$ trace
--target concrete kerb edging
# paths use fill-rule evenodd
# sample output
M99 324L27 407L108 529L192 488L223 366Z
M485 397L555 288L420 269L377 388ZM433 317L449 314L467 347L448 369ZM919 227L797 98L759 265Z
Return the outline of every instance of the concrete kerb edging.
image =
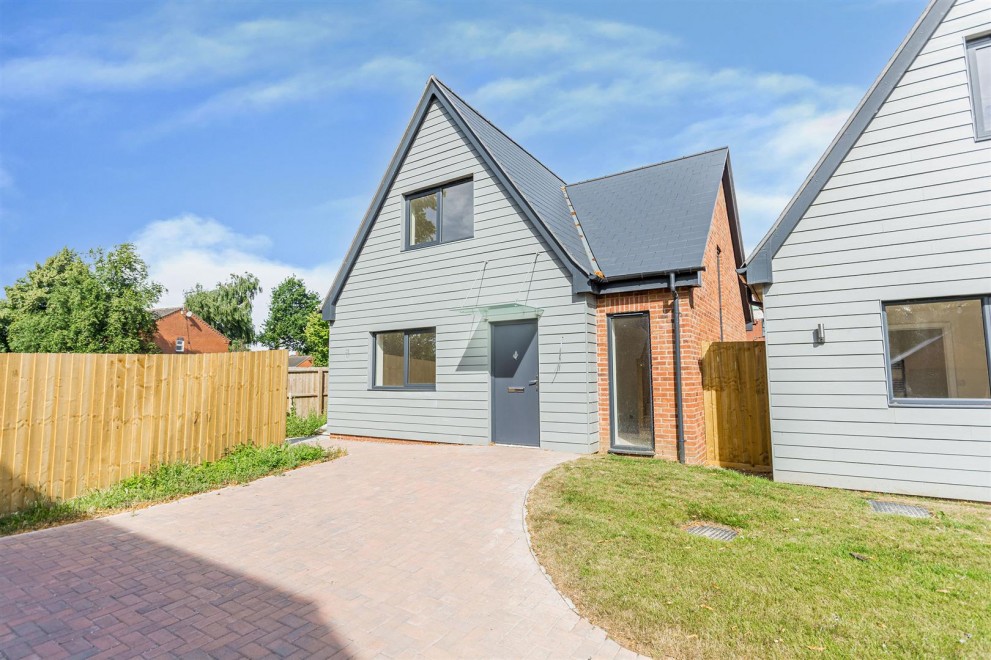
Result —
M527 489L522 506L522 525L528 548L532 558L545 578L554 590L568 607L583 620L588 621L577 608L571 599L561 592L554 582L553 579L540 562L533 547L531 535L527 524L528 504L532 491L548 472L566 463L578 460L582 457L576 457L570 461L566 461L552 467L537 477ZM607 631L607 637L623 649L635 653L609 636Z
M534 550L527 522L528 512L528 504L531 493L536 486L550 470L559 466L553 466L547 471L538 476L531 484L526 491L522 507L522 525L528 548L532 558L545 578L570 609L580 616L581 616L571 599L564 595L556 586L552 578L542 565Z

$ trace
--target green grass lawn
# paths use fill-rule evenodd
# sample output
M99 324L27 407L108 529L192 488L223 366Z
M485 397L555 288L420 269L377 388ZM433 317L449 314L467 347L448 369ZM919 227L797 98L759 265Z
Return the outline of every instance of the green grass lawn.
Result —
M991 506L892 496L882 498L922 505L935 514L927 520L871 513L864 493L782 484L725 470L684 466L668 461L607 456L568 462L549 473L529 495L528 522L536 554L557 585L586 617L633 650L656 657L991 657ZM741 535L729 543L691 536L681 529L695 520L733 527Z
M71 500L55 502L40 502L23 511L0 517L0 536L8 535L102 516L154 503L162 502L235 484L243 484L268 475L277 474L308 464L334 459L343 455L343 450L337 448L325 449L317 446L301 444L289 445L282 444L261 448L251 445L240 445L220 460L194 465L180 462L162 465L146 473L129 478L109 488L98 490Z

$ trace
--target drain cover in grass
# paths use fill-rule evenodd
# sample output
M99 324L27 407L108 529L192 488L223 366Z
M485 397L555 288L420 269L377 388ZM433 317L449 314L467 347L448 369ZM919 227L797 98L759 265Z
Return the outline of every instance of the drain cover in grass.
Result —
M730 529L702 524L697 524L685 528L685 531L691 534L716 540L727 541L731 541L737 536L737 532Z
M918 518L926 518L931 515L927 510L921 507L886 501L868 500L870 505L874 512L885 514L890 514Z

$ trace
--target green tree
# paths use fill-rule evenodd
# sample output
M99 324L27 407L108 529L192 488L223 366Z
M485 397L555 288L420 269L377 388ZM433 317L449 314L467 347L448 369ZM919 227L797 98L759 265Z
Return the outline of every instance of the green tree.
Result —
M269 314L264 324L259 340L270 349L284 348L297 352L305 351L307 347L305 332L309 316L318 307L320 300L317 294L308 290L302 280L294 275L288 277L273 289Z
M319 310L313 312L308 316L305 328L306 350L307 354L312 355L314 366L328 366L329 338L329 324L323 320L322 316Z
M231 351L247 350L248 346L255 341L255 332L252 319L253 300L262 290L259 279L248 272L243 275L232 274L227 282L220 282L212 289L206 289L198 283L195 288L184 292L185 298L184 307L201 318L231 341Z
M11 311L6 299L0 299L0 353L10 352L8 337L9 326L12 321Z
M7 298L0 305L0 350L20 352L132 353L157 352L151 337L155 328L155 321L149 310L165 290L163 286L150 280L147 266L131 244L125 243L108 252L99 249L89 252L89 261L73 250L64 248L5 289Z

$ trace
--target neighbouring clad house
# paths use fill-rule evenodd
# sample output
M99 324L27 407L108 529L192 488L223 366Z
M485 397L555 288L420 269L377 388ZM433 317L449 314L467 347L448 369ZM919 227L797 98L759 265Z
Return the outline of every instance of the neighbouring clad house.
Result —
M933 1L746 265L746 277L765 307L774 479L789 482L974 500L991 500L991 392L989 370L991 318L991 4L990 0Z
M195 314L180 307L154 308L151 312L156 320L156 328L153 338L154 343L159 347L162 353L169 354L183 353L190 354L215 353L224 353L229 351L229 340Z
M749 295L735 270L744 262L728 150L715 150L569 185L437 80L431 77L322 308L330 324L329 432L334 435L474 444L500 443L588 453L599 450L671 457L701 463L706 455L699 357L703 341L745 339L750 315Z

